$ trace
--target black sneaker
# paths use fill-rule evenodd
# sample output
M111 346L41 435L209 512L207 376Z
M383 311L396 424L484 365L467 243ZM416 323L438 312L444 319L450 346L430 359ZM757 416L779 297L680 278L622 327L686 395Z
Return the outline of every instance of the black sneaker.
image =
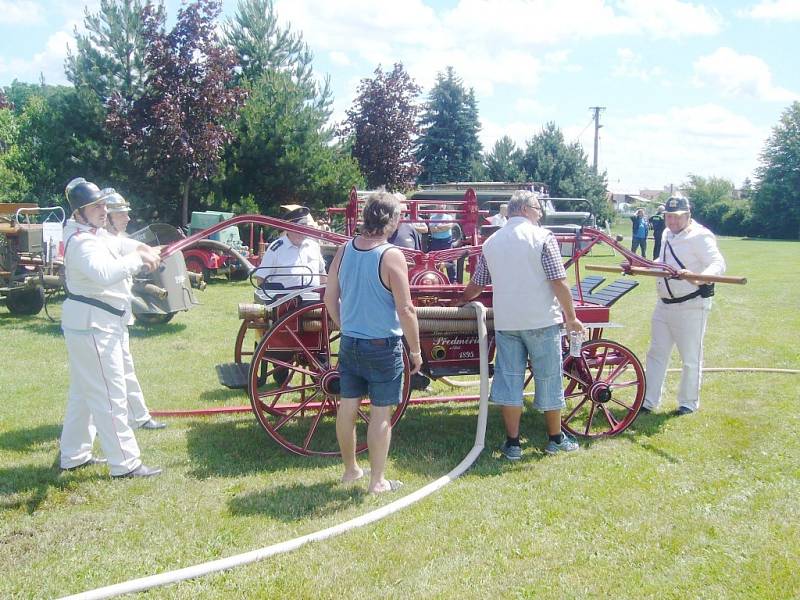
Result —
M499 448L500 453L507 459L512 461L516 461L521 459L522 453L520 445L513 446L509 446L506 440Z
M676 416L683 416L691 414L695 411L689 408L684 406L680 406L673 414Z

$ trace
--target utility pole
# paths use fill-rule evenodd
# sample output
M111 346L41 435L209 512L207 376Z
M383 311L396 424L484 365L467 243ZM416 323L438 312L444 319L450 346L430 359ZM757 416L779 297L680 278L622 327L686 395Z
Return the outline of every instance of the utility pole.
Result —
M594 121L595 125L594 140L594 148L593 169L595 174L597 174L598 166L598 148L599 130L602 125L600 125L599 120L600 112L607 107L594 106L596 107L589 107L590 110L594 111Z

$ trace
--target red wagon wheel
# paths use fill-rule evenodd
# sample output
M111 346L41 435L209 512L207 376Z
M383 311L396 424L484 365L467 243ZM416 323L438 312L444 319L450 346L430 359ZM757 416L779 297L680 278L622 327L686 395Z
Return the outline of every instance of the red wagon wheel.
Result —
M234 349L234 361L237 363L247 363L251 362L257 342L254 334L248 335L249 332L260 330L265 330L267 327L266 321L262 319L252 320L254 319L243 319L236 337ZM253 350L248 350L248 348L253 348Z
M284 448L296 454L334 456L339 455L335 429L335 421L339 398L338 351L340 334L328 317L324 303L315 303L301 308L285 316L271 328L258 345L251 363L248 387L252 407L258 421L268 434ZM392 426L401 418L410 396L410 363L404 350L404 383L402 399L391 417ZM364 399L358 412L357 427L358 439L362 442L357 448L357 453L366 449L366 430L369 423L369 402ZM275 371L287 369L289 374L283 382L275 384Z
M615 342L601 339L582 344L581 357L566 356L563 365L566 409L562 411L562 426L572 434L585 437L613 436L623 431L634 421L643 402L646 387L644 370L640 362L629 349Z

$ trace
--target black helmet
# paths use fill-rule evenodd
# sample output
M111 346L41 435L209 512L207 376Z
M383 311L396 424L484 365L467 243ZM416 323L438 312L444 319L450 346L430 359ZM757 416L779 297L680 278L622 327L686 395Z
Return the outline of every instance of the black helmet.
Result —
M65 194L72 210L74 211L97 202L102 198L100 190L96 184L87 181L83 178L75 178L68 183L65 189Z

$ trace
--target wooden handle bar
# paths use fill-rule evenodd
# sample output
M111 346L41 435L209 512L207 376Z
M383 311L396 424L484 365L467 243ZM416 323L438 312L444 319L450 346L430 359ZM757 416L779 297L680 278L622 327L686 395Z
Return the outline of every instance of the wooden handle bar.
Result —
M636 275L642 275L668 278L673 276L669 272L657 269L652 269L640 267L630 267L627 271L618 266L596 265L587 265L584 267L588 270L617 273L626 273ZM743 285L747 283L747 278L743 277L715 275L707 275L695 273L686 273L678 276L677 279L689 279L709 283L726 283Z

